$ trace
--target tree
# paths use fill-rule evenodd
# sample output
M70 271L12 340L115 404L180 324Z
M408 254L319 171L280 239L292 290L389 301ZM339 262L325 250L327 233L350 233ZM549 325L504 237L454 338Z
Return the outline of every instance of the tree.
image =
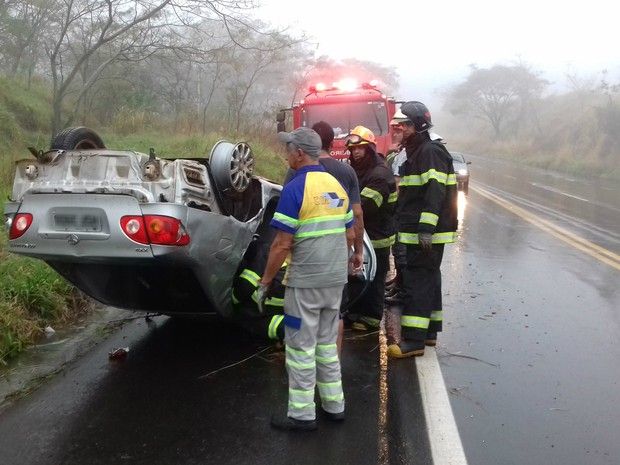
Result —
M113 63L136 63L163 52L176 57L178 61L194 63L209 55L211 45L209 35L201 35L199 40L190 40L189 31L198 30L199 26L206 21L222 24L231 41L239 47L248 47L234 36L248 28L253 29L254 25L245 21L241 15L254 7L252 0L240 2L229 0L185 0L181 2L174 0L49 0L57 2L46 23L48 50L49 68L52 81L53 104L52 132L56 132L61 128L72 123L87 93ZM70 96L71 103L67 118L62 118Z
M538 99L547 82L541 79L525 65L520 64L515 66L496 65L489 69L479 69L472 65L470 74L464 82L455 86L448 94L448 99L446 105L450 112L455 115L472 116L488 123L492 128L496 138L502 138L506 121L510 121L518 126L518 122L523 120L532 104L533 99Z
M41 57L42 32L44 29L49 12L49 4L44 0L0 2L0 67L10 75L15 76L23 71L27 74L29 81Z

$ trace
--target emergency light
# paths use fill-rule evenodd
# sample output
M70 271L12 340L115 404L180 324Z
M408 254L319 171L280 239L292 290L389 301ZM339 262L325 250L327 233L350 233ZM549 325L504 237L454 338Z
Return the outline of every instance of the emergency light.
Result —
M345 78L337 82L333 82L331 87L329 88L323 83L318 83L314 85L309 87L309 92L314 93L337 90L345 92L351 92L356 89L360 88L366 90L372 89L376 89L378 85L378 80L374 79L359 85L356 83L358 82L351 78Z

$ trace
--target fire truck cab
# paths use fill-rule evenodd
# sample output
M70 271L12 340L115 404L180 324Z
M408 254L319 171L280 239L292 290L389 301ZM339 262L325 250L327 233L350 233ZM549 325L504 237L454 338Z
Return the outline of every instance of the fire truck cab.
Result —
M286 131L287 123L292 118L293 129L300 127L310 127L319 121L324 121L331 125L334 130L335 138L330 150L331 157L348 162L349 152L344 142L352 129L359 125L366 127L372 131L376 137L377 151L385 156L393 145L392 129L389 123L396 110L396 102L394 98L386 96L377 87L377 81L372 81L359 85L349 80L344 80L333 84L329 89L325 84L320 84L310 87L309 92L302 100L291 107L280 111L277 116L277 128L278 132Z

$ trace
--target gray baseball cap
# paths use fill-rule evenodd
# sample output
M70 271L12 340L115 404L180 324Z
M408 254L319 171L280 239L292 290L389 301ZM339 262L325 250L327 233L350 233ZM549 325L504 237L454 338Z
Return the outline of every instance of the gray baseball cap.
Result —
M312 158L318 158L320 154L322 144L320 136L313 130L307 127L300 127L289 133L283 132L278 133L278 140L283 143L291 143L302 150Z

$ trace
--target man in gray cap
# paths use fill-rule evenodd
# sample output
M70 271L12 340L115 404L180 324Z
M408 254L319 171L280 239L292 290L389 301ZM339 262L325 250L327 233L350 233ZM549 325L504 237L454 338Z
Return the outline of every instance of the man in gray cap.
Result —
M321 149L321 137L310 128L300 127L289 133L280 133L277 138L285 144L289 166L296 170L296 174L283 188L271 225L277 230L258 291L262 299L269 295L274 278L288 256L284 310L286 365L289 381L288 410L286 416L272 416L271 427L286 430L310 431L316 429L315 389L318 385L322 409L327 419L338 422L344 419L344 397L341 379L341 368L337 351L337 340L342 292L348 276L348 252L354 241L353 215L347 194L339 182L325 170L318 160Z

